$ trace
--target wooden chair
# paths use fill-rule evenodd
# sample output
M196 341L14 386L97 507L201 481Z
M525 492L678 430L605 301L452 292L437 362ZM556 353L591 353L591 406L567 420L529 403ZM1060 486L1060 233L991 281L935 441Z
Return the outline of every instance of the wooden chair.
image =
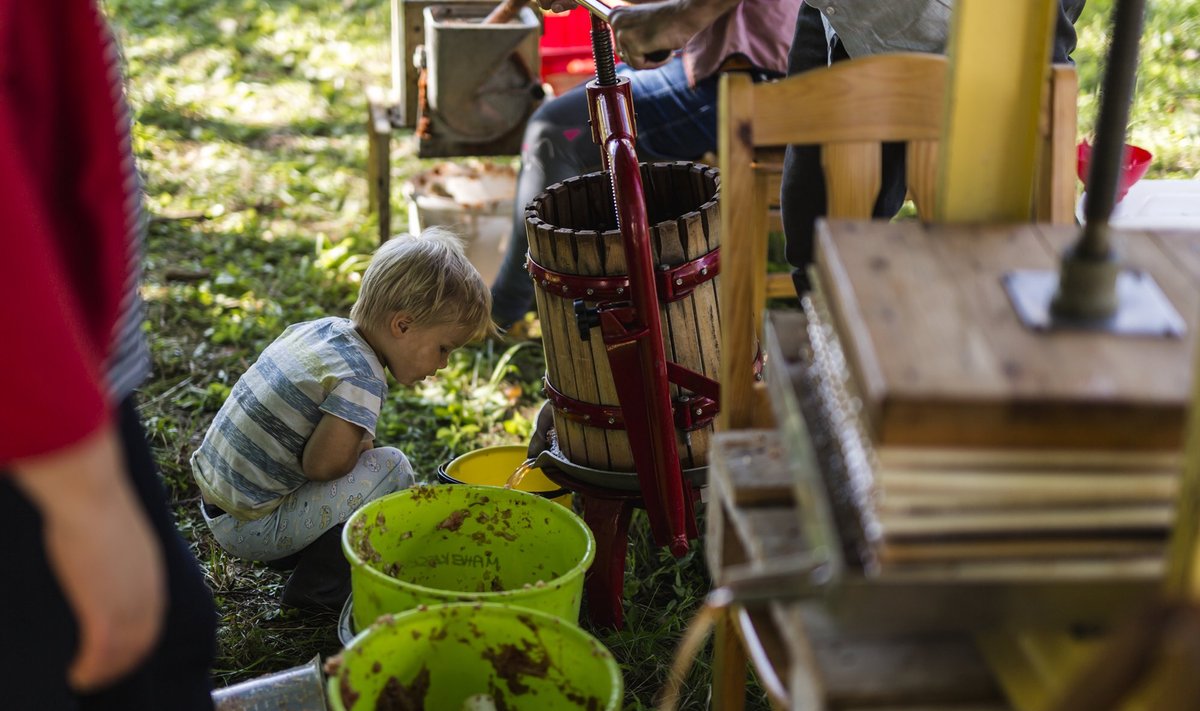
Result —
M790 274L766 274L766 233L778 221L773 206L778 205L783 147L789 144L820 145L827 192L827 215L832 218L868 219L881 185L881 142L906 142L908 190L923 220L932 214L948 61L940 55L900 53L851 60L775 82L755 84L745 74L726 74L721 77L719 100L719 159L722 187L721 211L722 269L720 300L722 315L722 428L735 429L762 425L767 409L759 400L752 374L730 367L756 351L766 297L791 296L795 293ZM1055 66L1050 74L1042 124L1042 166L1030 211L1032 219L1060 224L1072 222L1075 194L1074 155L1077 82L1073 66Z

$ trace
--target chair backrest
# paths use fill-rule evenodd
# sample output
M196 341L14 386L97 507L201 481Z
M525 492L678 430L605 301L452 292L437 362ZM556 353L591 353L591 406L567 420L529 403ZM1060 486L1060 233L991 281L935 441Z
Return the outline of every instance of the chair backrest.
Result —
M720 81L718 154L721 174L722 254L720 301L722 316L722 422L725 429L762 425L765 412L750 373L730 367L749 358L757 347L766 296L794 295L790 274L766 274L766 236L770 227L778 227L777 212L783 149L788 144L819 145L826 185L827 215L832 218L869 219L882 183L882 142L905 142L907 188L922 219L928 219L933 209L948 63L945 57L930 54L900 53L854 59L775 82L754 84L744 73L724 74ZM1073 67L1055 67L1051 73L1042 125L1042 161L1030 218L1064 224L1073 217L1076 80Z

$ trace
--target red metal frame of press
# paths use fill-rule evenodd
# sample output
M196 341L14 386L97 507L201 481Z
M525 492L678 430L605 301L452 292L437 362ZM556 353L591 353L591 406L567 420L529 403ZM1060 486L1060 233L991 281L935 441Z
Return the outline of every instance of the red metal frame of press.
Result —
M527 258L529 275L555 296L573 299L580 337L590 339L592 329L599 325L616 386L619 408L582 402L564 395L546 382L546 394L560 416L591 426L627 430L638 479L642 505L646 508L654 540L679 558L689 551L689 540L698 537L694 508L697 492L683 474L676 443L676 427L687 432L709 425L719 407L719 383L666 359L659 305L685 297L698 285L716 276L719 268L718 250L670 269L656 269L652 256L647 209L640 166L635 150L636 130L630 79L616 75L611 35L607 23L611 9L599 0L578 0L592 15L592 40L597 76L586 85L593 142L601 146L603 170L610 175L618 224L628 266L628 276L589 277L555 272ZM596 624L620 628L626 540L630 509L638 498L630 493L584 484L559 471L546 473L584 496L585 516L597 537L597 565L589 574L589 615ZM669 385L674 384L691 393L672 402ZM649 59L664 60L666 52ZM588 309L584 300L598 304Z

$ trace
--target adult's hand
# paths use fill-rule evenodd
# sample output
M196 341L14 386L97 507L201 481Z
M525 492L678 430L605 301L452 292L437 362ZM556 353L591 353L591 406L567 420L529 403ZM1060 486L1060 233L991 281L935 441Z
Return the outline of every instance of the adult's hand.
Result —
M79 647L68 672L68 683L80 693L108 686L136 668L157 643L162 627L166 601L166 586L162 550L126 476L117 432L110 424L84 440L56 452L15 463L13 481L34 504L43 516L44 540L49 563L75 615L79 628Z
M662 55L664 50L680 49L696 34L707 27L742 0L659 0L614 9L610 19L616 42L616 48L623 61L638 69L654 68L666 63L667 59L651 59L649 55Z

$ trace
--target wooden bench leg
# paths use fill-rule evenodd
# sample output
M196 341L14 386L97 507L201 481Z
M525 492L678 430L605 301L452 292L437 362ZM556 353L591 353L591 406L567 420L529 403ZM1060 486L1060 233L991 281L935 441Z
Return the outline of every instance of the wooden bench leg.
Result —
M733 711L744 709L747 667L747 657L736 628L734 614L722 615L715 627L714 638L713 681L712 708Z
M368 119L367 123L368 151L369 210L378 212L379 235L381 244L391 236L390 220L391 216L390 193L390 142L391 124L389 116L389 108L383 91L376 87L370 87L368 91Z

